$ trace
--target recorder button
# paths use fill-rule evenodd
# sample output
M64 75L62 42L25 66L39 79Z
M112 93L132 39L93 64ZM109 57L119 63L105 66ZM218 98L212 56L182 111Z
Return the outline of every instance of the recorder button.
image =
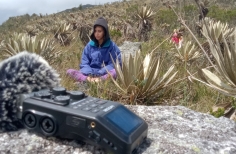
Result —
M65 95L66 93L66 89L62 87L54 87L52 90L52 94L56 96L61 95Z
M103 100L100 100L94 103L101 104L105 104L107 102Z
M100 106L97 108L102 109L106 108L104 107L106 106Z
M81 110L88 111L92 109L90 107L86 107Z
M38 97L42 99L47 98L51 98L51 94L49 92L45 91L40 91L42 92L38 92L33 95L36 97Z
M94 109L90 112L96 113L100 110L98 109Z
M84 98L84 96L85 96L83 92L77 91L71 91L70 94L71 99L75 100L79 100Z
M54 100L54 101L59 102L59 105L68 105L70 101L70 97L68 96L56 96Z
M114 144L110 142L109 145L109 146L113 147L114 145Z
M93 104L89 105L91 107L95 107L99 105L97 104Z

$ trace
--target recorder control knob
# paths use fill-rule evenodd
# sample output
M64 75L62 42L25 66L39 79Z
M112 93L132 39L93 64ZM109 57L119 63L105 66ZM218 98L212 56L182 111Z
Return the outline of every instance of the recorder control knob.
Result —
M56 96L54 100L56 102L60 103L60 105L68 105L70 101L70 97L68 96Z
M70 94L70 98L74 100L79 100L83 99L85 95L84 94L83 92L79 91L71 91Z
M52 94L56 96L62 95L66 95L66 89L62 87L54 87L52 90Z
M49 98L51 98L51 94L49 92L45 91L40 91L42 92L38 92L33 95L36 97L38 97L42 99L47 98L51 99Z

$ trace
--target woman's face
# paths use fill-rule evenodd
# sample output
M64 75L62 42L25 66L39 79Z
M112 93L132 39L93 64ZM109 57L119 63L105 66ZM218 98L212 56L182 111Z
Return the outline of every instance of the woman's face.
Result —
M103 29L104 28L100 26L96 26L95 28L94 35L96 39L100 42L101 41L103 41L105 33Z

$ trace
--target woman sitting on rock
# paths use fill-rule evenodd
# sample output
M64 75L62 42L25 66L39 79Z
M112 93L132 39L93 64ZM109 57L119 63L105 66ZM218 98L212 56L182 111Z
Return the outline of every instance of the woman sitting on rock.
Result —
M91 40L85 47L83 51L80 66L80 70L72 69L68 69L67 72L68 75L73 78L77 81L81 82L85 81L94 82L99 82L99 81L107 79L110 75L114 78L116 78L116 72L114 68L114 66L112 62L112 57L115 62L118 57L118 59L121 66L121 58L120 51L116 44L112 41L111 41L108 29L108 25L106 20L104 18L100 17L95 22L92 35L90 36ZM109 74L106 72L109 71Z

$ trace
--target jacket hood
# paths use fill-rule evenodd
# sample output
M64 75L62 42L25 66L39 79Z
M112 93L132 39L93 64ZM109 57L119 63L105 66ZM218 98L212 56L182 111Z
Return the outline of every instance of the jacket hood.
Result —
M92 41L94 41L97 46L98 46L98 44L97 40L96 40L94 35L95 27L98 25L103 27L105 31L105 36L104 41L101 46L103 46L109 39L110 41L110 37L108 28L108 24L106 20L107 19L102 18L104 17L99 17L95 22L93 27L93 31L90 37Z

